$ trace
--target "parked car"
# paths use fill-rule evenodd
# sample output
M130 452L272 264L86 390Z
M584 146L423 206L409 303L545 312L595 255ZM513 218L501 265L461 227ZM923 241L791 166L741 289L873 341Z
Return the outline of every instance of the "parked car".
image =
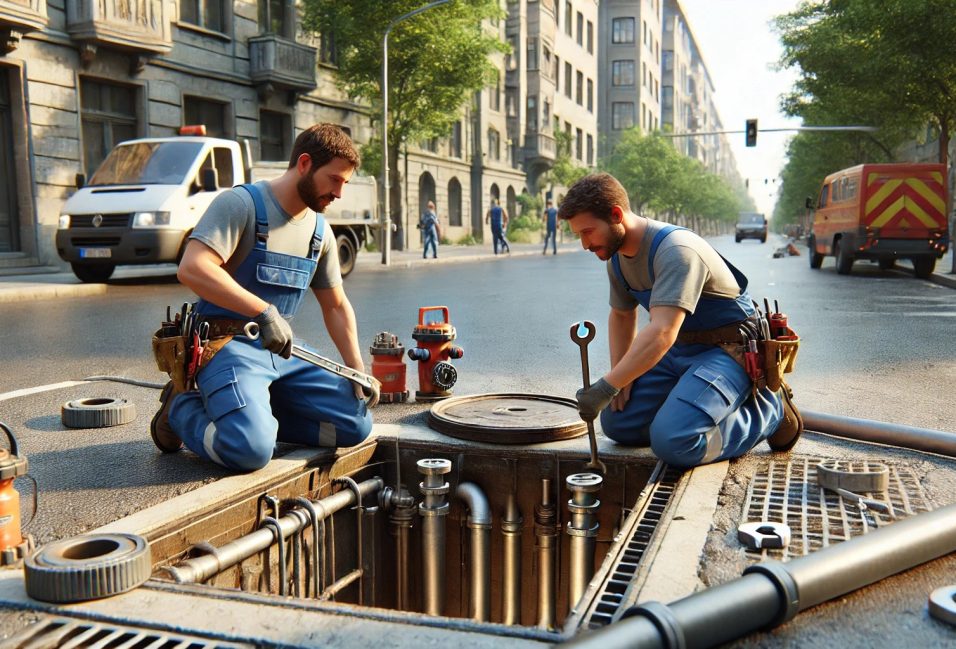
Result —
M758 239L763 243L767 241L768 223L766 218L763 213L747 212L740 212L735 231L735 240L738 244L744 239L751 238Z

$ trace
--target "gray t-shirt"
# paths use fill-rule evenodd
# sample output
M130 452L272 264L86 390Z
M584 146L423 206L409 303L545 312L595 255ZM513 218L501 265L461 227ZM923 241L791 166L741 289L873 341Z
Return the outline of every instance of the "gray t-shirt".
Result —
M720 256L709 244L696 234L688 230L677 230L666 236L660 244L654 258L655 279L652 285L648 269L648 258L654 236L668 224L647 218L647 226L639 250L634 257L619 255L622 274L630 288L637 290L651 289L650 306L675 306L693 314L701 296L735 299L739 295L740 289L731 271ZM638 302L619 281L610 260L606 264L610 282L610 307L621 310L631 310L637 308Z
M190 236L208 246L225 260L225 269L232 273L247 256L254 246L255 226L255 207L251 195L244 189L237 187L218 195L209 206ZM316 222L316 213L308 209L302 218L294 220L278 203L267 180L254 183L261 191L266 210L269 227L269 235L266 246L269 251L304 257L309 255ZM330 226L326 221L316 272L311 283L312 288L321 289L339 286L342 280L335 238Z

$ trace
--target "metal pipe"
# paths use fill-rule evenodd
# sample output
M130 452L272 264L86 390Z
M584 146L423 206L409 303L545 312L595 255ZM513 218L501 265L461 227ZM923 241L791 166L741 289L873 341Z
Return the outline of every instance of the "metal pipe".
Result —
M523 519L517 505L515 492L511 492L508 496L505 512L501 524L503 539L502 618L503 624L510 625L520 624L521 604L521 542Z
M543 478L541 482L542 490L541 503L534 508L535 532L537 544L538 576L538 627L545 629L553 629L555 625L556 593L556 581L555 560L558 541L557 508L552 500L551 493L551 479Z
M786 563L768 561L749 567L737 580L701 591L667 605L656 602L645 603L628 610L619 622L572 640L568 646L601 649L643 647L672 647L674 638L680 638L680 646L694 649L721 645L758 630L766 630L787 622L800 612L895 574L956 551L956 504L907 518Z
M409 610L410 602L409 587L409 548L410 531L413 524L415 512L414 500L404 486L399 486L397 493L390 497L391 507L389 517L391 535L395 537L396 602L396 610Z
M859 419L817 412L800 410L806 429L845 438L888 445L939 454L956 458L956 434L947 432L863 419Z
M178 583L195 583L202 582L219 573L270 547L277 538L277 534L270 526L242 536L218 548L215 554L207 554L185 560L175 566L165 567L165 571ZM345 489L317 501L313 501L319 522L323 521L334 513L356 503L353 491ZM289 514L278 519L277 522L283 537L296 532L305 524L302 517ZM376 477L359 483L359 491L363 497L381 490L384 485L382 478Z
M419 485L424 498L419 505L419 513L422 518L422 556L423 608L425 613L431 615L442 615L444 611L445 595L445 569L446 517L450 508L446 498L450 485L441 477L451 471L451 462L446 459L422 459L417 462L417 466L424 479Z
M468 509L467 525L471 531L470 547L471 551L471 597L470 618L482 622L490 620L490 583L491 579L490 558L490 532L492 525L492 517L488 500L477 483L465 482L458 485L455 495L464 502Z
M602 475L595 473L579 473L570 475L566 479L566 485L571 494L568 504L570 519L567 526L567 533L569 537L569 606L572 610L580 600L593 576L595 559L596 542L599 526L597 515L601 501L594 496L600 489L603 483Z

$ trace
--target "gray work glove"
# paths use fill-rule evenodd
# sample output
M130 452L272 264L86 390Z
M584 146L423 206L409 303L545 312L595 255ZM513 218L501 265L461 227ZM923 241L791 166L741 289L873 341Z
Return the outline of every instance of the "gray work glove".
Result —
M612 399L621 391L609 384L603 377L586 389L583 388L577 391L576 395L579 413L583 420L588 421L593 421L600 413L604 409L609 405Z
M268 350L287 359L291 356L293 341L293 333L290 325L279 313L275 306L271 304L262 312L253 319L259 326L261 343L263 348Z

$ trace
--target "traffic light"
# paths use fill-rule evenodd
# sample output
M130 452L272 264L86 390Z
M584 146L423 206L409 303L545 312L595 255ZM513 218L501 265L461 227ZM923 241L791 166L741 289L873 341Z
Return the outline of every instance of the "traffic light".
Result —
M756 146L757 134L757 119L748 119L746 122L746 147L752 147Z

